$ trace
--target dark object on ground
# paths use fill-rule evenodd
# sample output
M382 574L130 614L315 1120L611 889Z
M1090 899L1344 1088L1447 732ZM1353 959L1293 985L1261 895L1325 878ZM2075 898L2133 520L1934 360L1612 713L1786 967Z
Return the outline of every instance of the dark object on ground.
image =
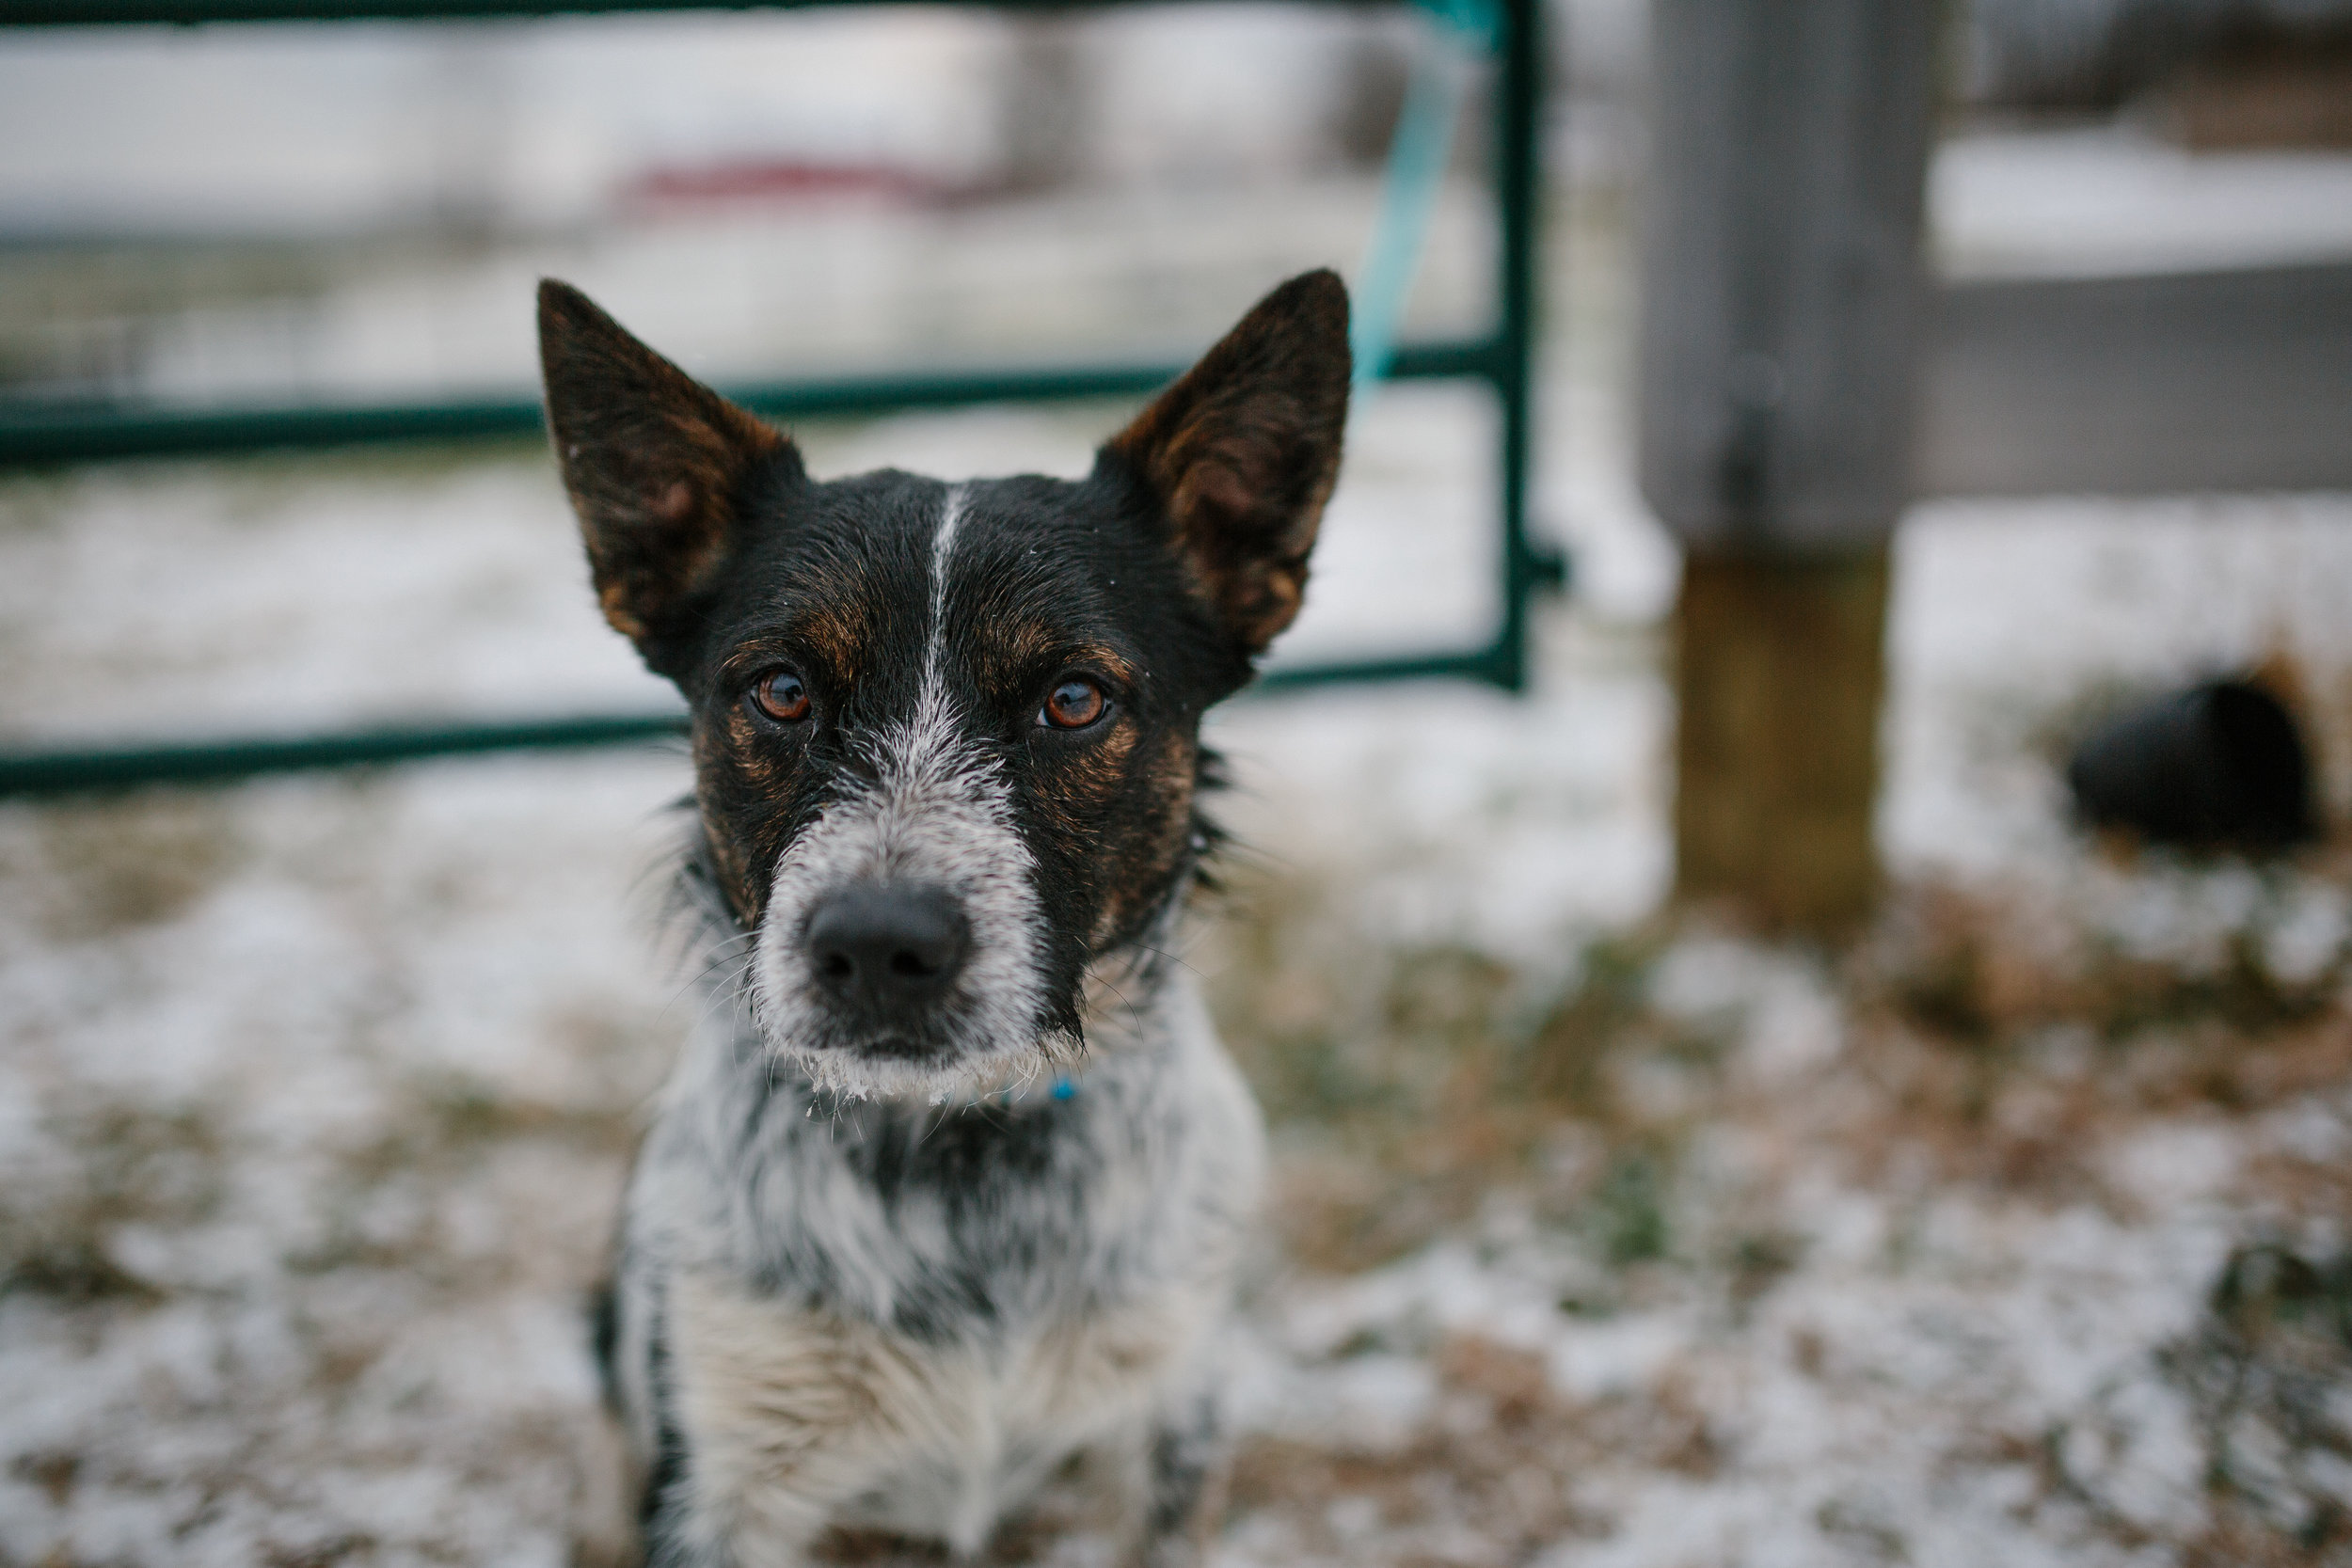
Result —
M2314 831L2309 754L2293 717L2276 696L2244 680L2218 680L2135 707L2093 732L2078 745L2066 772L2079 816L2090 826L2127 828L2152 842L2196 847L2283 847L2311 838Z

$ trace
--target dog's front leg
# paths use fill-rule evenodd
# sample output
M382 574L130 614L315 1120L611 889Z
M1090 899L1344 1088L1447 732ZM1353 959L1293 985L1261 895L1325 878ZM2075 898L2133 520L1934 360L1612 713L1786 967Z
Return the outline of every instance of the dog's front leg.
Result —
M887 1474L898 1433L917 1426L933 1381L921 1359L882 1329L763 1295L733 1278L683 1272L669 1284L665 1353L673 1391L671 1412L680 1450L671 1475L649 1502L647 1537L649 1568L803 1568L810 1547L836 1519L840 1508Z
M724 1502L694 1496L691 1488L681 1488L648 1510L644 1533L644 1568L806 1568L809 1547L826 1526L823 1500L798 1494L787 1486L771 1484L749 1498L738 1497Z
M1218 1401L1211 1391L1196 1391L1171 1403L1158 1413L1143 1433L1131 1561L1136 1568L1198 1568L1224 1512L1227 1454Z

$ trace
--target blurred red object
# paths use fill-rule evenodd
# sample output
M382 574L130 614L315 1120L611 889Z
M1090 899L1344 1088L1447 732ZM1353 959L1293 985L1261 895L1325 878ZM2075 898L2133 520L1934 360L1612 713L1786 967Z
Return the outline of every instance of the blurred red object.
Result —
M622 205L634 211L787 205L816 201L875 200L897 204L926 204L943 201L957 193L948 183L907 168L884 165L833 164L787 159L743 159L707 164L651 168L631 181L622 193Z

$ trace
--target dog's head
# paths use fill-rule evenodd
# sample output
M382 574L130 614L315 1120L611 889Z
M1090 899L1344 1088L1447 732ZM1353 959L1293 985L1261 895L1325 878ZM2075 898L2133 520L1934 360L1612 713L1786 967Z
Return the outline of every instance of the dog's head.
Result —
M1101 451L1084 481L1022 477L949 484L891 469L818 483L786 436L688 377L563 283L542 285L540 330L549 423L605 615L685 696L691 709L703 865L751 945L754 1008L766 1040L827 1085L854 1092L940 1095L1065 1062L1079 1047L1081 990L1089 966L1143 943L1192 873L1205 838L1195 817L1202 711L1248 681L1256 657L1297 612L1311 547L1338 467L1349 382L1345 292L1334 274L1317 271L1284 284Z

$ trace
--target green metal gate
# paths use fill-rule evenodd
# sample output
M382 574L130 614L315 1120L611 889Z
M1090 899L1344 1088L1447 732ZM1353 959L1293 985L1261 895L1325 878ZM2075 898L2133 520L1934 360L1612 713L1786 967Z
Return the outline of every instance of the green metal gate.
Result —
M1516 691L1525 682L1528 608L1534 594L1565 580L1564 558L1533 541L1527 529L1540 189L1541 0L1496 0L1491 182L1499 217L1496 321L1480 338L1399 343L1385 369L1388 378L1472 380L1490 387L1499 407L1500 514L1495 544L1502 611L1486 641L1473 648L1283 668L1266 675L1263 687L1421 677L1465 677ZM183 408L118 404L0 404L0 470L162 456L218 456L278 450L531 435L543 425L536 398L457 402ZM683 716L633 714L368 727L294 737L227 738L202 743L0 752L0 797L53 795L496 751L597 746L681 734ZM230 23L517 18L636 11L790 8L871 0L0 0L0 26L25 27ZM774 418L1150 394L1175 378L1184 365L1131 363L1032 367L726 385L719 389L747 407ZM1049 8L1021 0L987 0L995 8Z

